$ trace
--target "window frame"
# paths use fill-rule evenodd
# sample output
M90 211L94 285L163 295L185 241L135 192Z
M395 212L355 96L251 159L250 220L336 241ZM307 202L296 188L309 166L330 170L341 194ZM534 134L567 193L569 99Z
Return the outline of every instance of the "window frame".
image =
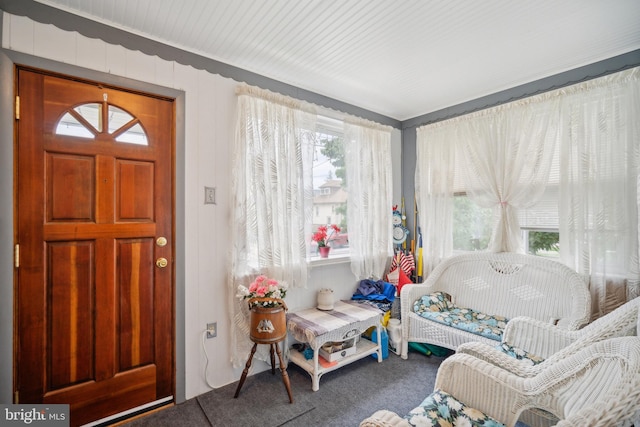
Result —
M308 241L309 243L307 261L314 265L322 265L346 262L350 262L350 257L349 246L343 247L334 249L341 249L340 254L333 250L330 252L328 258L321 258L311 237L319 225L331 225L318 222L316 225L312 217L311 224L311 233ZM343 120L319 114L318 113L316 125L316 141L314 144L314 150L321 150L319 143L322 136L327 136L341 139L343 144L345 143L344 136ZM316 194L316 174L312 171L314 186L314 191L312 202L311 200L313 216L317 217L327 212L321 208L314 201L317 195L331 195L331 187L319 188L318 194ZM330 207L330 215L328 219L330 223L335 223L336 209L336 205ZM348 229L347 216L343 215L343 220L346 225L346 229ZM348 202L345 198L344 205ZM334 181L340 178L334 177ZM331 170L335 170L334 165ZM329 182L326 179L324 183Z

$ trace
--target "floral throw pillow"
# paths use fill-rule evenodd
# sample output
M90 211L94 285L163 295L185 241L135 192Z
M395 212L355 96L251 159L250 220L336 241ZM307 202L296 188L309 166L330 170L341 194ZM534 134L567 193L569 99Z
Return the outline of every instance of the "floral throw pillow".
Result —
M443 292L437 292L423 296L414 302L414 312L418 313L428 311L434 312L450 310L450 309L455 308L455 305L451 303L447 295Z
M408 421L410 425L418 427L477 427L505 427L505 425L476 409L467 406L449 394L439 390L437 390L429 396L417 407L404 417Z
M536 365L544 361L544 358L530 353L524 350L517 347L512 346L506 343L502 343L496 347L497 349L516 359L525 361L531 365Z

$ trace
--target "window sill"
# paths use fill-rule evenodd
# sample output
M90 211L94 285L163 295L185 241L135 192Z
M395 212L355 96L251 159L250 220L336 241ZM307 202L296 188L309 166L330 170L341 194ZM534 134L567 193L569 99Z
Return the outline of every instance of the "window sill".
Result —
M327 258L314 257L309 260L309 264L312 268L324 266L329 265L341 264L345 264L350 263L351 259L348 255L346 256L333 256L335 257L330 256Z

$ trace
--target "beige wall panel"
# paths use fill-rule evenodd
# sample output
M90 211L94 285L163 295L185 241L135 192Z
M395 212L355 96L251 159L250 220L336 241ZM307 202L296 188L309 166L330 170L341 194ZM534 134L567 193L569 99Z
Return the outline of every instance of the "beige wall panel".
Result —
M100 40L79 36L78 36L76 41L77 43L77 65L98 70L103 72L107 70L107 56L106 52L107 48L107 44Z

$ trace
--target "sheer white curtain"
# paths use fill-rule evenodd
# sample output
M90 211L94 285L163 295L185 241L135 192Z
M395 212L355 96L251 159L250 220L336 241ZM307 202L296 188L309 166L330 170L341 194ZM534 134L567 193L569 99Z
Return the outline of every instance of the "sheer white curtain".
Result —
M391 128L368 121L354 118L346 118L344 122L345 159L347 173L347 186L348 190L347 213L351 262L351 270L358 279L373 277L378 279L382 277L388 263L393 255L392 238L392 199L391 138Z
M515 209L530 207L542 193L551 163L554 140L560 152L559 207L560 254L562 261L590 279L594 315L598 317L624 302L640 295L640 287L638 211L640 202L640 67L498 107L417 129L417 147L416 190L428 271L430 257L434 263L451 254L450 236L452 184L451 169L466 170L465 188L474 201L482 206L494 206L499 215L489 250L519 250L519 233Z
M638 268L638 198L640 135L640 68L636 68L563 89L562 119L560 198L560 252L563 262L590 278L593 312L596 317L604 314L627 300L640 295L640 276Z
M546 95L512 103L426 126L417 129L417 162L415 183L420 225L423 237L424 270L426 275L444 258L452 254L452 237L453 197L457 186L463 188L471 200L481 207L493 209L495 222L488 250L495 252L522 252L521 234L517 213L519 208L526 208L535 204L543 193L547 182L557 139L557 96Z
M420 231L422 236L423 258L423 276L426 277L441 260L451 255L453 247L452 231L453 227L453 212L454 180L456 168L455 129L457 125L454 119L417 128L417 135L415 185L416 198Z
M258 88L242 85L237 89L238 101L237 125L233 151L232 182L233 205L232 214L232 262L229 283L229 296L232 319L232 362L237 368L245 362L252 345L249 339L249 315L246 302L235 297L237 286L241 284L247 286L259 274L287 282L290 287L306 287L307 275L306 247L305 238L309 231L311 220L311 204L305 201L311 199L313 193L311 172L316 115L313 107L308 104ZM264 360L267 354L258 354Z
M471 114L459 121L456 129L460 152L465 158L463 169L467 193L471 200L481 207L493 209L495 222L488 248L492 252L523 252L520 225L518 219L518 209L528 208L536 204L544 192L548 179L558 135L558 97L554 95L541 95Z

